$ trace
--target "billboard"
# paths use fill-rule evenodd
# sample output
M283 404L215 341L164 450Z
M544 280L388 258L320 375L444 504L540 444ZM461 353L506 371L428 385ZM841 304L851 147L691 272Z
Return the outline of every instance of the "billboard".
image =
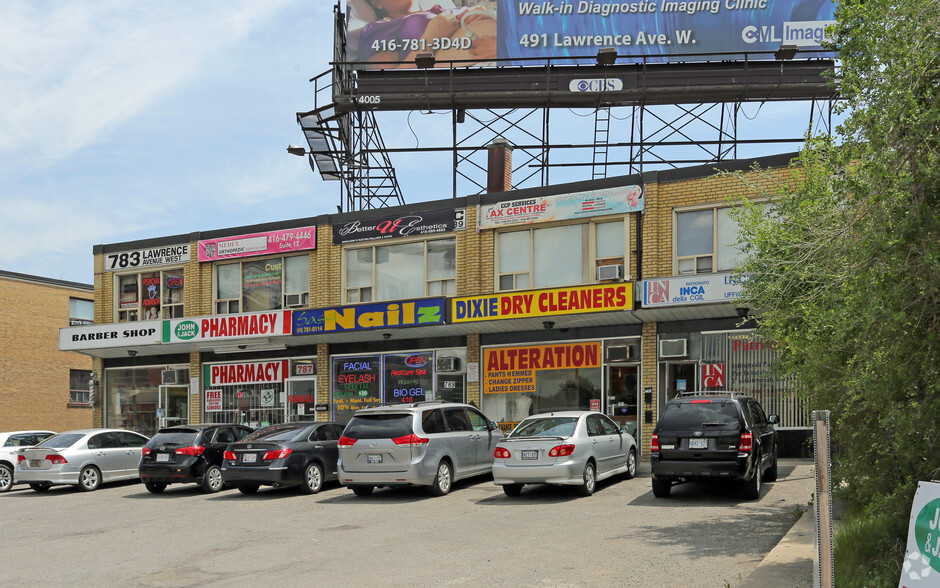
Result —
M689 55L774 51L786 44L803 49L820 49L827 25L834 24L835 4L829 0L625 0L347 0L347 61L356 62L359 69L414 68L418 54L433 54L436 67L448 67L450 61L459 60L458 65L494 65L496 59L503 63L525 64L527 58L553 58L555 64L586 63L572 58L595 56L601 48L612 47L620 54L634 57L619 59L618 64L647 58L648 62L689 61ZM748 58L773 59L772 53Z

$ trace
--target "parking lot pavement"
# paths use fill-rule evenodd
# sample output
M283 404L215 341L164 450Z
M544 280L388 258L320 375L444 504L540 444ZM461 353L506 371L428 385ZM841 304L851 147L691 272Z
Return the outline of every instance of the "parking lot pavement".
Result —
M457 482L452 493L437 499L418 488L382 489L365 498L333 484L317 495L305 496L293 489L263 489L252 497L230 490L205 496L193 485L171 485L163 495L151 495L138 483L109 484L90 494L61 486L39 494L21 485L0 497L0 517L4 522L4 541L0 543L0 561L11 562L4 570L3 586L250 586L260 584L298 586L324 581L352 586L626 586L668 588L742 586L808 506L814 486L810 460L781 460L779 481L767 484L760 501L744 500L734 486L678 486L667 500L653 497L646 463L634 480L614 479L600 483L596 495L580 499L571 488L527 486L520 497L509 498L488 479Z

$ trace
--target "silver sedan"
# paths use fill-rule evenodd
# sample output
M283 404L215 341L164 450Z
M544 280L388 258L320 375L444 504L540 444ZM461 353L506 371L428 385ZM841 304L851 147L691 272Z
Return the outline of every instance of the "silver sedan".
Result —
M15 474L17 481L29 483L30 487L37 492L47 491L53 484L66 484L77 485L80 490L89 491L97 489L100 483L139 478L138 468L142 449L149 438L138 433L119 429L84 429L60 433L48 438L34 447L21 449L18 453Z
M502 486L508 496L518 496L524 485L540 483L577 486L579 493L585 497L593 494L598 481L620 474L629 479L635 476L637 465L637 452L635 438L602 413L587 411L560 411L529 416L516 427L511 434L497 443L494 453L493 475L495 484Z

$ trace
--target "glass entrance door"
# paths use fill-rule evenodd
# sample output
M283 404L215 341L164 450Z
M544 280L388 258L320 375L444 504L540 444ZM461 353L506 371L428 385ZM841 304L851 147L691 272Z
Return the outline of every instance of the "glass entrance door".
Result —
M287 401L285 405L285 422L308 421L313 421L317 420L316 406L317 402L317 376L301 378L291 378L286 381L287 387Z
M691 391L697 390L696 369L696 363L687 361L683 362L670 362L660 362L660 394L659 411L661 412L664 407L666 402L676 396L678 392Z
M157 412L159 428L177 425L184 425L189 423L189 386L173 386L163 385L159 387L159 394Z
M627 426L630 433L637 439L638 423L638 397L639 365L608 365L606 377L607 387L607 414L621 426Z

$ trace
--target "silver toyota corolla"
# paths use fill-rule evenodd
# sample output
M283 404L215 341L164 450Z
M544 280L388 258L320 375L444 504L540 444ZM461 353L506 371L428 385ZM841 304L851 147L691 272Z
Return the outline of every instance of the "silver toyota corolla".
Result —
M586 496L593 495L597 482L621 473L628 479L635 476L637 465L637 452L635 438L602 413L587 411L561 411L528 416L508 436L497 443L494 453L493 475L495 484L502 486L508 496L518 496L524 485L538 483L577 486L580 494Z

